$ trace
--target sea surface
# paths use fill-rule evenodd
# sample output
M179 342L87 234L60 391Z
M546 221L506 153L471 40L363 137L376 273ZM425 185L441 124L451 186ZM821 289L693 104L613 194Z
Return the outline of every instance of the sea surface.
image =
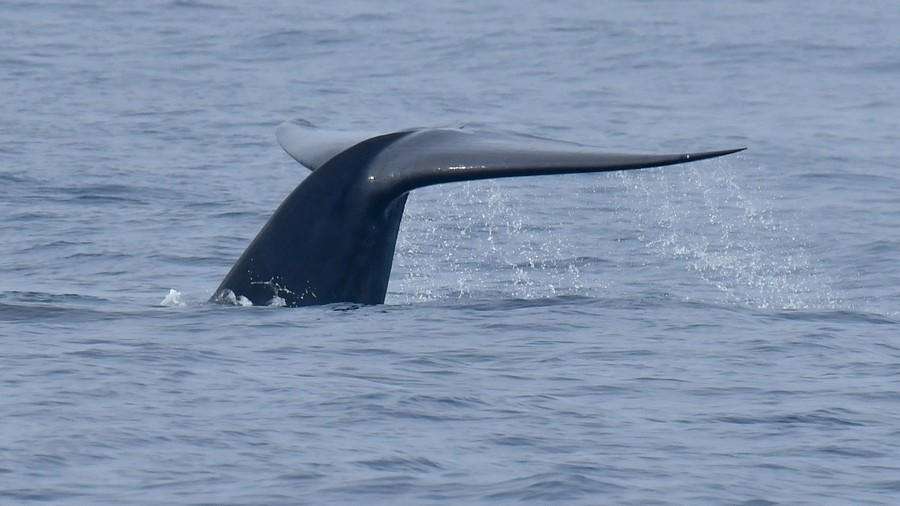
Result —
M411 504L896 504L900 497L900 29L898 2L653 0L448 2L36 1L0 1L0 491L0 504L182 505ZM467 125L550 137L624 152L674 152L747 146L741 154L682 166L623 173L510 179L437 186L413 192L402 226L386 305L299 308L231 307L207 302L223 277L281 201L309 173L281 150L273 134L278 124L296 117L335 130L391 131L412 127Z

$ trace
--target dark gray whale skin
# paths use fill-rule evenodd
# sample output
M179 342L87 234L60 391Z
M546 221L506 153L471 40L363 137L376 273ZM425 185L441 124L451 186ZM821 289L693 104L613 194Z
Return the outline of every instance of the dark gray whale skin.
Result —
M281 124L277 132L279 142L291 156L314 172L305 178L282 203L223 280L211 300L218 302L250 301L255 305L282 305L291 307L337 303L382 304L386 295L396 241L408 193L417 188L443 183L494 178L629 170L678 164L731 154L745 148L683 154L653 155L605 153L594 147L518 134L477 131L466 129L414 129L373 136L322 131L298 119Z

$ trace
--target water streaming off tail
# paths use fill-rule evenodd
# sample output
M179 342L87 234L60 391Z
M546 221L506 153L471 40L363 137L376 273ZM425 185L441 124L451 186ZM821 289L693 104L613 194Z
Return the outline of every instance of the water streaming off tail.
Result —
M685 268L696 273L702 281L719 292L715 302L735 303L763 309L833 308L838 304L828 278L811 254L809 245L794 213L779 210L777 197L758 189L742 187L727 160L716 160L675 170L656 170L617 174L616 178L628 197L622 199L620 213L633 217L639 230L639 239L655 255L682 263Z
M447 297L488 296L535 298L577 294L604 296L632 292L635 284L642 293L669 293L676 289L665 280L672 268L695 273L694 282L678 287L678 297L766 309L834 308L838 304L828 278L814 258L794 213L780 210L778 197L758 188L744 188L725 159L680 168L616 173L610 177L562 180L561 187L486 181L430 188L412 195L397 246L394 282L389 296L403 302ZM640 245L629 245L625 237L635 236ZM645 275L651 279L638 279L649 267L657 270ZM609 257L616 265L600 265ZM581 272L587 264L591 273Z
M535 213L540 211L528 206L525 195L507 181L479 181L421 189L413 193L408 204L395 255L394 275L389 297L406 302L448 297L490 296L494 297L539 298L577 292L580 288L579 258L574 258L558 226L548 226L545 220L535 219Z

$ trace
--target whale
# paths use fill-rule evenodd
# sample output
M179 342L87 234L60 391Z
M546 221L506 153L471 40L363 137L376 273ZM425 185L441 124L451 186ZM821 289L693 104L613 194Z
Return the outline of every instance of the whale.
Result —
M642 154L607 152L601 148L518 133L464 128L415 128L377 134L327 131L302 120L291 120L280 125L275 132L279 143L292 158L311 171L284 200L229 271L210 299L214 302L247 305L268 305L294 307L340 303L383 304L386 296L398 233L409 193L415 189L433 185L483 179L619 171L669 166L713 158L739 152L742 148L674 154Z

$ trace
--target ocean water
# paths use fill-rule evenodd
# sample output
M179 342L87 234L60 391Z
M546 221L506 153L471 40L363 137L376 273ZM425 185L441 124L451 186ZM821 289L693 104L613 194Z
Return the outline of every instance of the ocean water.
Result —
M128 2L0 2L0 386L0 504L894 504L900 496L900 35L896 2L775 1L341 2L132 1ZM741 154L684 166L625 173L513 179L431 187L412 193L402 228L386 305L294 308L224 307L206 300L278 204L308 172L280 150L273 133L279 122L300 117L326 128L388 131L415 126L474 126L523 132L625 151L660 152L748 146Z

